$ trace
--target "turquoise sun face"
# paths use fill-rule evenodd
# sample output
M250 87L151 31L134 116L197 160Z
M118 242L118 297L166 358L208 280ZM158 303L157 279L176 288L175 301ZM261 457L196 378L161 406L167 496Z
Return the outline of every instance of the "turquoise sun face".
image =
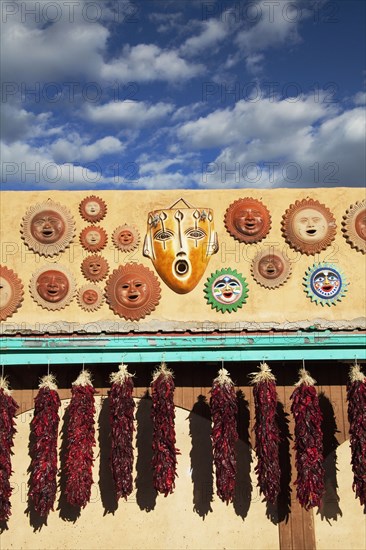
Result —
M312 301L322 305L336 305L336 302L341 300L347 290L348 283L345 280L343 272L331 264L323 263L321 264L315 264L307 270L304 280L305 290Z

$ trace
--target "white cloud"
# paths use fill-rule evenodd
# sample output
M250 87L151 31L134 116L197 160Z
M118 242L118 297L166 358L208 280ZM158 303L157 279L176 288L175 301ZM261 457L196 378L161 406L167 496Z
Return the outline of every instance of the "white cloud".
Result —
M48 112L41 113L37 115L15 104L7 103L1 103L1 133L3 141L9 143L22 139L54 136L62 133L62 126L51 126L52 113Z
M353 100L354 104L357 105L365 105L366 103L366 92L358 92L358 93L354 95Z
M201 33L187 39L180 49L183 55L192 56L200 54L205 50L213 47L227 37L230 29L224 20L212 19L201 22L202 28Z
M99 159L105 155L109 155L119 153L124 150L124 145L116 138L111 136L107 136L90 144L85 144L85 140L78 134L73 134L67 138L62 138L54 142L50 147L50 151L55 161L59 163L72 162L90 162Z
M93 106L89 104L85 106L84 113L85 118L91 122L101 124L109 124L116 125L127 128L141 128L157 121L165 117L172 112L174 108L173 104L160 102L156 104L152 105L145 102L131 101L121 101L119 102L110 102L103 105L97 105Z

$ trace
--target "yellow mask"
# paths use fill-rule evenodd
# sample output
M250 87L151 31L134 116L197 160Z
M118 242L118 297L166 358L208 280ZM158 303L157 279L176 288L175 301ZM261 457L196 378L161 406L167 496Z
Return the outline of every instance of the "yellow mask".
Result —
M163 280L171 289L180 294L188 293L197 285L205 271L211 255L218 251L218 243L217 234L214 230L213 213L211 209L194 208L190 207L178 208L171 207L167 209L158 210L148 213L147 232L144 243L143 254L151 259L157 272Z

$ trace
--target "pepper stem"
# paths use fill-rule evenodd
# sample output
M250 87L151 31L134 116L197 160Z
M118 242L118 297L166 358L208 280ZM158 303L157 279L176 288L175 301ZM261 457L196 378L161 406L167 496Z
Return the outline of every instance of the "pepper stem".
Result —
M349 377L349 378L352 383L357 381L364 382L366 378L366 377L363 373L360 368L360 364L359 366L357 362L350 368Z
M225 385L234 385L229 373L225 368L221 368L218 372L218 376L214 379L214 383L217 383L222 386Z
M116 372L111 373L110 377L110 381L112 384L115 383L122 385L127 379L133 377L131 376L135 376L128 372L128 366L123 363L119 365L119 370Z
M311 377L309 373L305 368L301 368L299 371L299 379L297 383L295 383L295 386L299 386L302 384L309 385L307 386L312 386L316 384L316 380Z
M155 382L159 376L163 376L165 379L169 378L173 378L173 371L167 368L166 362L162 362L160 366L154 371L153 375L152 382Z
M0 376L0 389L2 389L6 395L11 395L11 390L10 390L8 381L7 377Z
M83 370L79 375L77 379L71 385L82 386L92 385L91 376L91 375L90 371L86 370Z
M50 374L43 376L40 380L39 388L47 388L51 390L56 390L58 389L55 376L53 374Z
M251 379L251 384L257 384L261 382L272 381L276 381L275 377L271 371L267 363L263 362L259 365L259 372L255 372L248 374Z

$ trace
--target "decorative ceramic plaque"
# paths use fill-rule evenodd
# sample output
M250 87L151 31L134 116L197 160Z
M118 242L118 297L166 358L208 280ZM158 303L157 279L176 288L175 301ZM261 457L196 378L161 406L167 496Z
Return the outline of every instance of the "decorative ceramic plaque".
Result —
M140 264L128 263L114 270L107 280L106 289L106 298L110 308L119 316L129 320L139 320L150 314L155 309L159 302L161 294L160 284L157 278L151 270Z
M288 208L283 216L282 223L282 233L287 243L293 248L304 254L309 255L315 254L327 248L334 239L336 232L336 223L333 215L327 207L316 200L309 198L300 201L298 200Z
M222 312L222 313L236 311L245 303L248 295L248 286L245 278L239 273L237 271L230 268L224 268L213 273L207 280L204 291L206 300L210 304L212 308Z
M81 265L81 270L85 278L93 282L98 282L102 280L106 277L108 273L109 267L107 260L103 257L99 255L92 255L86 257L83 261Z
M358 201L348 209L343 217L342 230L347 241L351 246L353 248L365 254L366 250L366 198L362 201Z
M64 267L58 264L51 264L41 268L33 274L30 284L30 292L33 299L42 307L51 311L63 309L72 301L75 291L75 281L73 275Z
M77 300L80 307L84 310L90 312L98 310L101 306L104 300L102 289L98 286L94 284L88 284L81 287L78 291L77 296Z
M92 195L82 200L79 206L79 210L81 215L84 220L89 222L94 223L101 221L105 216L107 211L107 207L105 203L101 198L94 195Z
M140 235L136 227L130 225L124 224L124 225L117 227L113 233L112 239L115 246L120 250L124 252L129 252L134 250L138 247L140 240Z
M271 289L281 286L288 278L291 272L291 264L279 249L268 249L259 252L252 262L252 267L251 267L253 278L262 286Z
M4 266L0 266L0 320L3 321L14 314L20 306L23 299L24 292L22 283L18 276L10 269Z
M87 250L91 252L97 252L103 249L107 242L107 235L104 229L98 226L88 226L81 231L80 237L80 241L83 247Z
M254 198L246 197L235 201L227 208L225 216L225 225L228 232L237 240L248 244L258 242L265 238L269 231L271 226L271 216L266 206L260 201Z
M348 284L343 273L339 268L339 267L329 263L317 263L307 269L304 280L305 291L310 299L318 304L332 306L342 299L347 291Z
M22 237L25 243L30 249L39 254L45 256L54 256L65 250L73 240L75 232L75 224L72 216L68 209L60 204L50 199L43 203L30 207L23 218L21 227Z
M211 256L218 251L218 243L217 234L214 228L213 213L212 209L191 207L185 200L181 199L168 208L153 211L148 214L147 229L143 249L143 255L151 259L157 272L170 289L180 294L188 293L197 285L204 273ZM182 202L182 207L175 206Z

